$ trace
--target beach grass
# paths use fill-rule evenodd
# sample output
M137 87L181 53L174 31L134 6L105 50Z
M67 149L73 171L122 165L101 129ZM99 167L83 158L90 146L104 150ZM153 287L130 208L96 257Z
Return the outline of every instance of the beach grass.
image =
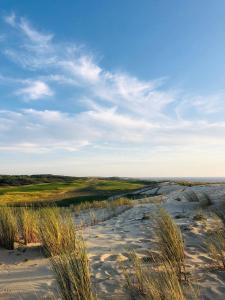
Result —
M17 212L18 224L21 235L25 245L32 243L38 242L39 239L38 234L38 226L39 222L38 217L38 211L35 210L31 208L25 207L21 207L23 208L17 208Z
M154 264L144 263L142 259L138 257L137 253L131 253L132 268L131 272L126 270L124 271L126 282L125 286L130 296L130 299L161 300L185 300L186 298L183 288L172 263L167 261L160 261L160 263L156 262L156 260Z
M225 233L224 229L220 230L212 232L211 232L206 240L206 245L209 252L210 257L214 260L213 261L214 268L219 269L225 269Z
M92 300L97 299L93 291L91 280L90 267L85 245L83 240L81 236L77 237L76 235L76 242L74 251L71 252L67 251L60 254L56 256L51 256L50 261L56 280L61 298L64 300L72 300L76 299L85 300Z
M41 208L39 212L39 236L42 244L46 252L50 256L57 255L66 251L73 252L75 245L74 224L71 213L67 209L66 211L59 208L53 207L49 207L47 208Z
M162 259L169 263L173 265L179 279L181 280L183 274L185 277L185 261L184 263L185 258L184 245L182 234L180 229L171 216L164 208L160 208L157 213L155 218L156 224L156 231L158 250L161 255Z
M13 208L4 206L0 206L0 245L5 248L9 250L13 250L14 249L14 245L18 232L17 218L15 212Z

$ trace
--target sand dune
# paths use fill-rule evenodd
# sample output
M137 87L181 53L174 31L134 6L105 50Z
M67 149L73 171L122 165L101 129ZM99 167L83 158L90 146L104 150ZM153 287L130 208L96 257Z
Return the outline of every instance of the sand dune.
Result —
M86 242L91 263L93 284L99 299L129 299L124 289L124 283L122 273L122 263L128 263L128 255L130 250L134 250L139 254L145 256L155 249L154 225L152 221L151 215L155 208L155 204L150 203L138 204L140 202L136 201L134 207L124 210L120 208L116 211L117 216L108 214L105 209L98 209L94 211L99 221L96 225L91 224L88 213L84 213L75 219L86 221L86 225L83 231ZM221 300L225 298L225 272L211 269L211 260L208 255L204 245L207 231L222 226L221 221L217 218L208 210L204 210L204 216L206 217L199 221L195 219L196 215L202 212L198 202L188 202L184 199L177 201L178 197L182 198L184 191L192 189L197 192L205 191L211 195L215 203L222 201L225 195L225 187L220 185L198 186L192 188L168 184L161 187L159 191L163 196L163 203L161 203L172 215L180 226L185 240L186 259L188 272L190 272L193 282L198 283L202 299L216 299ZM57 294L54 279L47 259L42 255L41 248L37 245L31 245L27 248L20 247L13 251L0 249L0 299L41 299L50 299L53 294Z

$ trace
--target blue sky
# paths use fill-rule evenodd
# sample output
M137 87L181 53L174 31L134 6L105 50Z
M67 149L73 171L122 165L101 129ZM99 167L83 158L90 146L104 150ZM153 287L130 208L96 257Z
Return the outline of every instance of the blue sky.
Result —
M2 0L0 14L0 173L53 173L83 176L192 176L225 176L225 122L224 118L225 106L225 2L221 0L214 1L204 0L175 1L151 0L136 1L132 0L52 1L18 1Z

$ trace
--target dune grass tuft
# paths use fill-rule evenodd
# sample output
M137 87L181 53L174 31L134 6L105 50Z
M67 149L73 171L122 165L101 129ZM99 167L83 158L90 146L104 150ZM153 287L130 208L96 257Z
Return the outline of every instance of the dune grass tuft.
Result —
M190 190L186 190L184 193L184 196L187 201L190 202L199 202L199 198L196 192L192 190L188 189Z
M178 278L175 270L171 263L165 261L158 264L151 265L149 264L143 264L142 260L134 253L132 253L131 257L133 268L133 273L132 275L126 271L125 273L126 283L126 289L128 290L131 299L161 300L186 300L181 284Z
M18 221L22 237L23 240L25 245L26 245L29 243L34 243L38 241L38 215L36 211L30 208L24 207L22 208L20 208L18 212Z
M82 237L76 237L76 249L72 252L65 252L61 254L50 258L51 265L57 282L60 294L63 300L71 300L75 299L84 300L92 300L96 299L92 289L90 270L89 262L84 243Z
M120 206L132 206L134 201L124 197L119 198L114 200L108 200L96 201L88 202L88 201L80 203L81 204L73 205L71 206L72 210L73 210L77 213L78 213L83 210L91 209L106 208L114 208Z
M158 248L163 260L164 260L170 264L171 263L176 271L179 280L181 280L183 274L185 278L185 263L184 261L185 257L184 248L184 244L182 236L180 229L170 215L165 209L161 208L157 213L156 218L156 226L157 224L156 232L157 236Z
M222 202L221 204L213 209L213 212L217 215L224 225L225 227L225 202Z
M72 219L72 215L68 211L64 211L61 209L53 207L48 208L44 208L40 209L39 216L39 233L40 239L47 254L51 256L52 255L57 255L69 250L71 252L74 250L76 242L74 232L74 224Z
M225 269L225 232L224 230L220 230L210 234L206 242L207 247L209 251L210 256L213 260L214 264L214 267L217 268Z
M17 233L17 221L15 213L12 207L1 206L0 209L0 245L5 248L11 250L15 249L14 248L14 243L16 239Z
M40 236L44 247L47 253L50 257L50 261L53 272L54 272L60 295L62 300L72 300L76 299L81 300L94 300L95 297L92 291L91 279L89 262L84 242L81 234L77 231L73 221L72 216L69 211L65 211L55 208L42 208L40 214Z
M224 229L225 223L225 204L223 201L220 205L215 207L213 211L216 215L221 221L223 225L224 226L219 226L219 228L215 231L213 231L209 233L207 238L206 239L206 247L209 252L210 256L213 260L214 268L225 269L225 227Z

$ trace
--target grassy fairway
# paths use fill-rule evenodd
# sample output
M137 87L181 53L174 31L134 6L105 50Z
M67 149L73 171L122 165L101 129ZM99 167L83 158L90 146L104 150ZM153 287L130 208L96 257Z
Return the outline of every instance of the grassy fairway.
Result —
M42 202L50 201L68 204L78 202L85 200L86 201L98 200L104 199L112 195L119 193L127 192L141 188L150 183L144 182L132 180L112 179L83 178L81 179L76 179L66 183L61 182L43 183L19 186L6 186L0 187L0 203L5 204L16 204Z

